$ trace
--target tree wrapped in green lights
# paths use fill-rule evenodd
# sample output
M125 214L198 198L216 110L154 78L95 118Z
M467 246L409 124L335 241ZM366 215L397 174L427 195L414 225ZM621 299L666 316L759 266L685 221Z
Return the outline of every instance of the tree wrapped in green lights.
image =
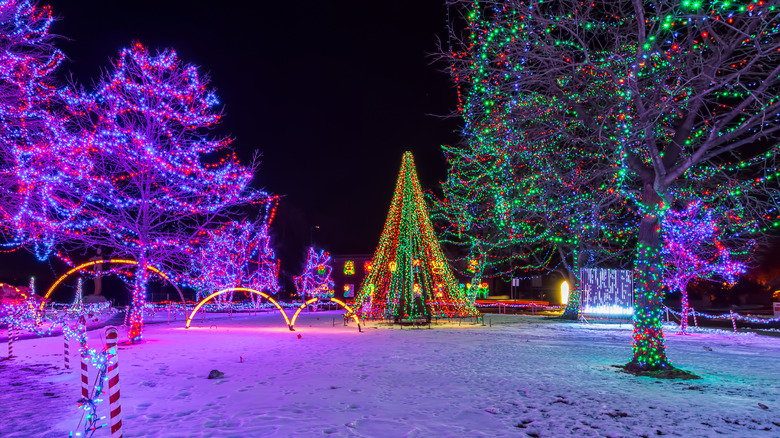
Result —
M378 319L392 319L398 321L402 319L463 316L475 316L479 313L458 284L442 252L440 244L434 232L417 175L412 154L405 151L390 208L379 243L372 260L372 268L362 283L355 302L356 309L362 317Z
M780 133L780 15L779 1L696 2L672 0L650 2L626 1L458 1L450 1L462 14L466 30L462 37L454 26L451 40L456 47L447 53L460 94L460 110L466 122L465 134L472 139L488 139L479 146L494 156L482 162L480 150L469 154L473 161L488 170L508 163L526 177L547 172L542 164L558 159L570 177L584 171L585 186L565 188L571 179L545 195L552 203L581 209L589 198L609 204L615 227L575 220L574 233L594 225L634 246L635 289L633 357L626 369L639 371L669 369L661 324L663 291L660 220L677 199L698 199L729 215L743 237L778 224L776 146ZM526 149L549 160L530 159ZM564 215L555 214L552 224L559 224ZM556 238L565 238L561 231L551 233Z
M499 276L518 272L527 276L556 273L574 286L564 315L576 320L579 310L577 282L579 267L600 266L608 262L620 266L620 260L625 257L627 243L631 235L624 201L603 191L588 189L598 181L598 177L583 170L585 161L560 159L570 154L560 145L539 137L533 142L527 140L520 144L512 144L511 152L502 148L502 137L494 131L495 123L475 129L467 122L467 138L461 145L444 147L451 169L443 185L443 198L437 202L434 217L448 248L460 248L459 253L479 262L477 274Z

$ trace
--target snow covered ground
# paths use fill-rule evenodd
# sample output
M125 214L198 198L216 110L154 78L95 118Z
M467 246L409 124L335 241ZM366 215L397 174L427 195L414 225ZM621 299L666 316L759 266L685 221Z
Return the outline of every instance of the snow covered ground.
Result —
M146 325L145 344L120 347L120 386L125 437L205 437L324 436L347 437L642 436L780 436L780 384L778 377L780 337L709 332L684 337L667 334L668 355L677 366L703 376L702 380L664 381L624 374L611 365L626 363L630 357L630 325L565 323L532 316L485 315L492 326L455 326L426 329L369 327L359 334L354 324L344 327L339 311L302 314L293 333L287 330L279 314L241 315L207 315L204 324L197 318L190 329L184 329L182 319L166 324L167 314L158 314L156 323ZM61 437L78 425L81 413L75 407L80 394L77 371L63 369L62 337L23 340L13 346L19 357L0 362L0 437ZM90 347L102 345L104 329L89 331ZM217 381L205 378L213 368L225 373ZM110 436L106 428L95 433L95 437ZM101 414L107 414L107 400L99 405Z

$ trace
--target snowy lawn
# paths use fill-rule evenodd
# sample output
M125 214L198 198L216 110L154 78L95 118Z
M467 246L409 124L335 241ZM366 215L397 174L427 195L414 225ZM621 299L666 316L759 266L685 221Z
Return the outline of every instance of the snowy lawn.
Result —
M339 311L302 314L293 333L287 330L279 314L207 315L203 324L198 317L187 331L181 319L168 325L165 314L156 315L160 323L146 324L145 344L120 347L120 378L124 436L185 437L342 436L346 437L603 436L780 436L780 388L777 370L780 357L780 337L707 332L685 337L667 333L668 353L675 365L703 376L702 380L664 381L625 374L611 366L626 363L630 357L631 325L565 323L532 316L485 315L493 325L404 329L370 326L359 334L354 324L344 327ZM77 370L63 370L62 337L23 340L13 346L19 357L0 362L0 437L61 437L76 429L81 414L75 407L80 393ZM104 329L89 331L90 347L102 345ZM217 381L205 378L213 368L225 373ZM107 414L107 400L100 404L100 414ZM106 427L94 436L110 436Z

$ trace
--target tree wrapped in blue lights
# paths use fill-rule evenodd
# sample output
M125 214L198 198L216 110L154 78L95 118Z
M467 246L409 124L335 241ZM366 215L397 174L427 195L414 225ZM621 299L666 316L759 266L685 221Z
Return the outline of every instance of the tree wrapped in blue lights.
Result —
M145 304L148 279L147 266L154 266L174 278L187 271L194 249L204 232L220 228L239 214L239 208L251 203L264 202L267 196L247 187L256 166L243 167L230 147L231 138L211 138L208 133L221 119L217 97L198 73L195 66L183 64L173 49L152 54L139 42L123 50L111 70L102 76L93 93L64 92L64 96L71 116L71 129L78 132L79 145L89 150L89 161L84 163L78 176L92 190L84 196L78 222L69 224L62 234L73 245L101 246L111 248L115 256L133 258L138 264L132 298L130 339L136 341L141 340L143 328L142 310Z
M297 293L304 301L315 297L321 300L331 298L335 295L333 289L335 284L331 277L332 269L331 257L327 251L323 250L316 250L311 246L307 253L307 259L302 274L294 277L294 281Z

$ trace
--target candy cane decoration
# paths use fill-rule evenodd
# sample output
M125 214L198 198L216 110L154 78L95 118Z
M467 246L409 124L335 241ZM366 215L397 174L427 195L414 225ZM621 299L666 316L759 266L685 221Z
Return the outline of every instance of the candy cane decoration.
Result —
M81 381L82 397L85 399L89 399L89 392L88 369L89 358L87 350L86 339L86 322L84 316L80 317L78 322L79 332L78 332L80 348L81 366Z
M8 326L7 330L8 334L8 357L9 359L13 357L13 348L14 336L15 328L14 326L11 322Z
M695 327L698 328L697 318L696 314L695 309L692 308L690 309L693 315Z
M64 337L64 367L67 369L71 368L70 367L70 360L69 345L69 341L67 329L65 326L63 331Z
M122 422L121 415L120 394L117 346L118 334L116 328L110 326L106 331L106 339L107 349L111 358L111 362L108 366L107 371L110 418L111 438L122 438Z

